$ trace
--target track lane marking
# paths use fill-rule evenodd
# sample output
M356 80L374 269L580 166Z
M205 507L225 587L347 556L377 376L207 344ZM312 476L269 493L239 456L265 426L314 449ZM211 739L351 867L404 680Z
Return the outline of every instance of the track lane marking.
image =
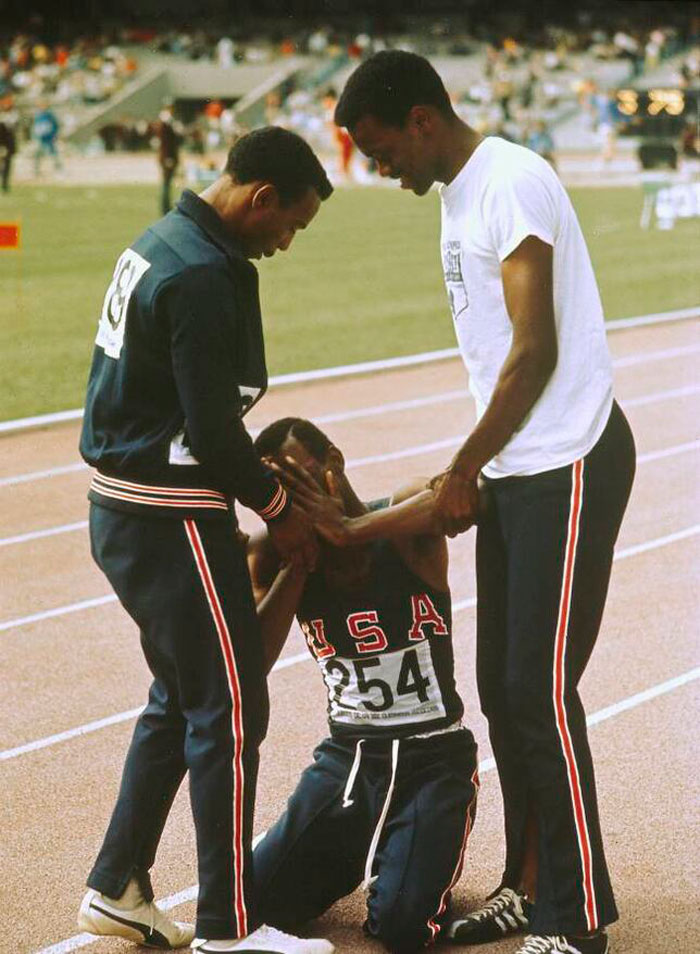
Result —
M586 720L587 726L592 727L671 692L700 678L700 666L618 701L589 715ZM34 952L34 954L66 954L95 942L98 938L94 935L82 933ZM194 884L157 902L163 910L168 911L182 904L197 899L198 885ZM479 774L483 775L497 767L492 756L479 761ZM254 845L262 839L267 832L263 831L254 838Z
M459 444L464 437L460 435L443 441L424 445L419 445L383 455L377 455L347 461L345 466L349 469L403 457L416 456ZM84 529L88 527L87 520L34 531L0 539L0 547L19 544L63 533ZM668 458L700 449L700 439L641 454L637 458L637 465L657 460Z
M72 729L9 749L0 751L0 761L4 761L48 747L70 739L96 731L104 727L120 723L136 716L144 707L140 707L82 725ZM700 534L700 523L688 528L659 537L646 542L616 551L613 558L614 562L621 560L684 540ZM311 657L306 651L293 656L285 657L277 661L273 667L272 672L291 667L302 662L311 661ZM453 613L476 607L476 597L468 597L453 603ZM81 604L71 604L76 607L82 608L103 603L116 601L116 597L112 594L98 601L85 601ZM34 620L27 617L28 622Z
M469 401L473 400L466 387L462 389L452 390L421 398L409 399L323 415L311 419L317 423L334 423L376 416L387 413L461 400ZM700 350L700 345L692 344L671 348L642 352L614 359L612 363L614 367L626 367L659 361L696 353ZM88 469L88 465L82 462L75 463L33 472L0 478L0 487L72 473ZM260 429L250 430L251 435L258 434ZM678 395L679 389L667 394ZM625 402L625 406L636 406L632 403ZM0 424L0 431L8 428Z
M269 380L269 386L277 386L331 379L341 376L350 376L430 363L460 356L458 347L449 348L328 368L316 369L272 376ZM605 323L606 332L647 326L653 324L661 324L698 317L700 313L700 306L638 316L610 320ZM33 427L68 421L80 420L84 412L83 407L56 412L0 422L0 433L27 429Z

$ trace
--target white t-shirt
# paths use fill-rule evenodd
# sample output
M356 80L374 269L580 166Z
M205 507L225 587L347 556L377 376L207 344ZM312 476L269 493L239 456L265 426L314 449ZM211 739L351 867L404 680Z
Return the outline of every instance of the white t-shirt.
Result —
M489 402L512 342L512 326L505 304L500 265L531 234L553 247L553 294L558 343L558 364L539 400L505 447L482 469L487 476L529 475L564 466L587 454L604 430L612 405L612 367L605 334L602 306L588 251L570 199L550 165L534 152L494 136L482 141L453 181L440 189L442 208L441 251L445 280L460 350L469 375L469 385L480 418Z

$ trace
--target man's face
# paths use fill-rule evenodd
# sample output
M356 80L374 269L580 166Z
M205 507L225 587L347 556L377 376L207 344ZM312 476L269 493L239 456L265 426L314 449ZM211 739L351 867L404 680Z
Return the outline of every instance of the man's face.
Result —
M419 196L425 195L435 180L433 159L424 128L411 112L403 128L386 125L369 115L364 116L351 130L351 136L362 153L377 162L379 174L383 177L388 177L400 180L401 189L409 189Z
M274 456L275 460L280 466L284 466L286 456L290 457L303 467L313 479L323 490L327 490L326 472L331 469L338 480L341 476L336 467L330 453L322 460L318 460L305 446L302 442L290 434L281 445Z
M286 206L281 204L276 189L270 185L263 185L253 198L252 214L249 227L244 240L246 256L252 258L272 257L277 251L286 251L290 246L297 231L306 228L316 215L321 203L318 193L311 186L300 199Z

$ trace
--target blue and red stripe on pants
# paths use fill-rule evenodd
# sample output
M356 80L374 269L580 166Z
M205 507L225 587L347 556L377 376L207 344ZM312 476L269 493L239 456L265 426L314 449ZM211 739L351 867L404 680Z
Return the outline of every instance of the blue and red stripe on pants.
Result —
M616 920L617 912L605 860L599 820L593 766L587 738L585 715L577 687L597 638L607 592L615 543L632 484L635 462L634 441L623 413L615 402L603 434L589 454L571 465L531 476L486 481L489 507L477 530L477 678L482 709L487 718L503 794L506 832L506 861L502 884L518 888L525 849L529 817L537 827L538 879L536 901L530 920L530 931L536 934L581 934Z
M251 839L259 747L267 728L268 700L258 623L243 547L237 539L234 520L182 519L122 512L93 504L90 515L92 553L123 605L140 628L143 653L154 677L147 706L138 720L124 768L120 792L101 851L87 883L110 896L119 896L134 873L150 893L148 876L172 801L187 770L190 774L190 795L197 839L199 880L196 933L209 939L243 937L258 925L251 892Z

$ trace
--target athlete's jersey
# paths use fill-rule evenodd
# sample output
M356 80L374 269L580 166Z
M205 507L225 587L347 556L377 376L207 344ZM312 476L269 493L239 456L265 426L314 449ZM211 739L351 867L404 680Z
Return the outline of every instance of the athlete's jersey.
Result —
M310 650L320 667L328 693L328 715L332 735L359 738L379 735L402 737L443 729L461 719L464 706L456 690L451 635L451 601L449 592L432 589L406 566L392 542L382 540L370 545L371 564L366 583L352 591L329 586L322 568L309 576L296 614Z

